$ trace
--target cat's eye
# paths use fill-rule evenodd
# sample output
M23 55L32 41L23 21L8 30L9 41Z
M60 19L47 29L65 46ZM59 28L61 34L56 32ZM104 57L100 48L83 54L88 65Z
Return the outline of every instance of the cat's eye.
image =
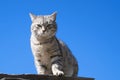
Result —
M47 27L48 28L52 28L52 24L48 24Z
M39 24L36 25L41 28L42 26Z

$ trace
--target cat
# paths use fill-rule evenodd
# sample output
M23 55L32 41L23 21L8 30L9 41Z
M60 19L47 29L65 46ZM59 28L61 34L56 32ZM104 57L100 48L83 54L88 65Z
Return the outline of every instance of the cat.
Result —
M55 35L56 35L57 27L56 21L56 17L57 13L55 12L50 15L37 15L37 16L30 13L30 17L32 22L31 27L31 40L30 38L32 52L34 57L35 64L38 74L45 75L45 74L50 75L60 76L62 75L66 76L70 76L74 77L77 76L78 72L78 64L75 58L72 54L71 52L65 43L64 44L61 40L57 39Z

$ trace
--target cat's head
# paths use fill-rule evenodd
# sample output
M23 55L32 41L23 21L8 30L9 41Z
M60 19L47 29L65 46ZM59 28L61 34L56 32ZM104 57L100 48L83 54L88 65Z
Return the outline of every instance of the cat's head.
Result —
M54 14L48 15L37 16L30 13L30 17L32 21L31 27L31 31L34 36L40 39L41 39L44 38L42 39L46 38L50 38L54 36L56 32L57 28L56 21L55 23L56 17L56 12L52 13Z

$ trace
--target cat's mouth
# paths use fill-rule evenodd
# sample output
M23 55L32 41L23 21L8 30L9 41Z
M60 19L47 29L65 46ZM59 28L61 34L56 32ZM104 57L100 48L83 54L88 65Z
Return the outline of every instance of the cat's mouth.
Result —
M42 33L42 34L46 34L46 31Z

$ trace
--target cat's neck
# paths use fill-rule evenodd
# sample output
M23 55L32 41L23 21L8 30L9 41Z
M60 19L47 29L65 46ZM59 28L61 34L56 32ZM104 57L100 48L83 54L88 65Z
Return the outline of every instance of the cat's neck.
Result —
M50 38L39 41L41 45L46 44L47 44L50 43L48 44L52 43L55 38L56 37L52 37Z
M35 42L33 43L39 45L50 44L51 43L56 39L55 36L49 38L45 38L39 39L34 36L31 36L32 42Z

